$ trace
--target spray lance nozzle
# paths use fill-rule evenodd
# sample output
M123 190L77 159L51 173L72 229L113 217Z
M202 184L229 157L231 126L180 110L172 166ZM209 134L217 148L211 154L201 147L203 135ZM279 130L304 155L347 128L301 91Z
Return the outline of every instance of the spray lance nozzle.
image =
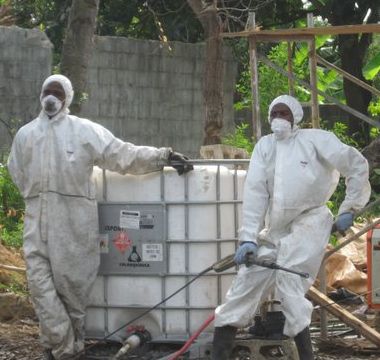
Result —
M138 347L151 340L151 334L146 330L144 326L132 326L127 329L127 337L125 341L123 342L123 346L119 349L118 353L113 357L113 360L115 360L119 359L129 351Z
M280 266L276 263L269 260L262 260L254 259L250 258L248 266L252 265L256 265L276 270L280 270L292 273L300 276L304 278L309 278L309 274ZM214 263L211 267L216 273L222 272L232 267L236 266L234 259L234 254L231 254Z
M212 265L212 269L217 273L222 272L236 266L236 264L234 261L234 254L231 254L227 256L216 262Z

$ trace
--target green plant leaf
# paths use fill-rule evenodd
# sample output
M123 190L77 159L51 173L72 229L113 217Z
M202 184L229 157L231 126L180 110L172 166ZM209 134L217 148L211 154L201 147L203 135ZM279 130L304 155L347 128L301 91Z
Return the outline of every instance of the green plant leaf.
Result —
M373 80L380 70L380 52L375 56L364 66L363 71L363 76L368 80Z

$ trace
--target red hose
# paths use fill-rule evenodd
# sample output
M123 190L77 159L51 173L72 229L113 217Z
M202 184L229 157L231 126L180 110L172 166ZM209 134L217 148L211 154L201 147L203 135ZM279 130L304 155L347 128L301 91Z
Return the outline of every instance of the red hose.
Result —
M173 356L168 359L170 360L174 360L178 359L178 357L187 351L187 350L191 345L198 337L207 326L214 320L215 316L214 312L213 314L209 316L206 320L201 326L186 342L181 349L176 352Z

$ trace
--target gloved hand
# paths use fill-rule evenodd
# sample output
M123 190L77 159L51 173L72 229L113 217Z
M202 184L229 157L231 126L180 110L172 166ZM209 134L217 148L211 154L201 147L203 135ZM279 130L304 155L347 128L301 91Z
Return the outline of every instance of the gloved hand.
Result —
M354 215L352 212L346 212L339 215L335 223L336 230L340 232L344 232L350 227L353 225Z
M178 175L181 175L190 171L193 170L193 165L186 163L190 159L189 158L182 154L177 152L170 152L168 159L168 164L170 165L177 170Z
M255 258L257 254L257 244L249 241L246 241L241 243L236 252L234 258L235 263L239 265L244 264L248 266L252 265L252 263Z

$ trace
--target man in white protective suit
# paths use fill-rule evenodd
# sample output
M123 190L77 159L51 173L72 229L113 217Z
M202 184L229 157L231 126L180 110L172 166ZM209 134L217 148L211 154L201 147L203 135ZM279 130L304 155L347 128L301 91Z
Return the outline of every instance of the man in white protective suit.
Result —
M27 268L28 285L40 324L40 339L43 346L45 359L76 359L82 356L84 345L84 322L87 300L96 277L99 263L98 219L94 185L91 179L94 165L123 174L127 173L140 174L161 170L164 165L170 165L172 161L179 175L192 169L186 157L167 148L159 148L144 146L137 146L120 140L99 124L69 114L69 107L73 98L73 90L70 80L62 75L52 75L44 81L40 98L42 109L38 117L21 128L15 136L8 163L10 174L25 199L24 251Z
M262 301L266 300L269 294L274 294L274 299L281 301L281 310L285 316L284 335L294 337L300 360L310 360L314 358L309 332L312 310L312 304L305 298L305 294L313 283L317 275L325 250L333 223L333 218L326 204L338 184L339 173L346 178L346 196L340 207L336 224L338 231L345 231L353 224L354 212L364 207L370 196L370 187L368 179L368 165L366 159L355 149L342 143L332 132L316 129L299 129L297 125L302 119L303 111L299 102L291 96L283 95L274 99L269 108L269 119L273 133L261 138L256 145L251 159L244 190L241 228L239 232L239 245L234 259L237 264L242 265L232 285L226 295L225 303L217 307L215 314L215 328L213 346L213 360L227 360L233 347L236 328L248 326ZM306 279L292 273L265 268L251 263L255 259L260 260L268 260L296 271L309 273L310 277Z

